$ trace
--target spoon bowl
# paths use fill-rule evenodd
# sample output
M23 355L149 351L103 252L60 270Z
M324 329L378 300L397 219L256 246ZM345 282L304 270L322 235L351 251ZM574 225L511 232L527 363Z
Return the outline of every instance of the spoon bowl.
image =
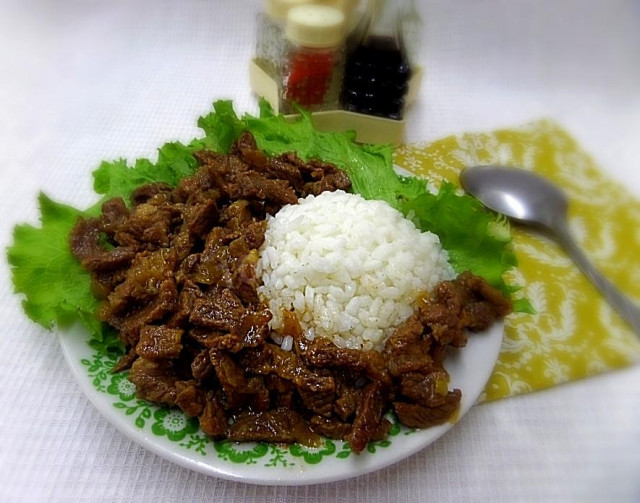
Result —
M478 166L466 168L460 175L462 187L487 207L518 222L545 228L554 235L584 273L600 291L609 303L634 330L640 336L640 308L621 292L594 267L571 235L567 221L568 198L564 192L543 177L522 169L499 166Z
M568 206L568 199L563 191L543 178L533 173L519 169L499 166L479 166L465 169L460 176L461 184L466 191L473 195L486 206L493 210L520 222L532 225L540 225L550 230L554 230L557 220L566 218Z

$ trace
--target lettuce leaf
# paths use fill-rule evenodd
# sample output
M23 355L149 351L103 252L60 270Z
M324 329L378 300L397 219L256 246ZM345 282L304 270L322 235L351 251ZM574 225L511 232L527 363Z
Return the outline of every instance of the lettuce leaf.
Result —
M69 232L82 212L74 208L57 203L42 193L38 197L41 214L41 228L26 224L15 226L13 236L14 242L7 252L8 261L11 266L15 292L26 296L22 303L24 311L32 320L48 329L53 328L55 324L78 319L87 327L93 336L100 337L103 328L94 315L98 302L90 293L90 276L70 254L68 240Z
M194 146L186 146L178 142L172 142L164 145L158 152L158 160L154 165L149 159L137 159L133 167L128 167L125 160L121 159L116 161L110 162L103 161L93 173L94 183L94 192L104 195L104 199L116 197L122 197L127 200L135 188L143 184L154 182L165 182L175 187L181 179L194 173L198 164L192 152L203 148Z
M473 197L456 195L454 186L449 183L444 183L437 195L426 193L406 201L403 206L404 214L412 214L414 220L420 228L429 230L439 236L443 247L448 251L451 263L457 271L471 270L476 274L483 276L488 282L506 292L507 288L502 278L502 274L511 267L516 265L516 257L506 246L511 238L489 233L490 226L495 218Z
M515 289L504 282L503 274L516 264L516 258L510 248L508 232L494 232L501 224L494 214L484 210L476 200L466 195L457 195L454 187L445 183L435 195L429 191L425 181L396 174L392 162L393 150L390 145L362 145L355 143L353 133L320 132L313 127L310 115L302 110L299 119L291 120L274 114L266 102L261 101L259 118L249 115L238 117L230 101L216 101L211 112L197 120L205 135L186 144L171 141L160 148L156 162L140 158L129 167L124 159L101 163L93 173L95 193L102 196L94 206L83 211L53 201L43 194L39 196L41 215L41 228L26 224L15 226L12 244L7 252L16 294L24 294L23 307L30 319L48 329L78 319L90 331L94 346L109 349L118 345L113 334L94 317L98 302L90 292L90 277L72 256L68 244L68 235L78 217L97 214L102 201L114 197L121 197L128 201L132 191L141 184L159 181L175 186L183 177L191 175L198 167L193 152L204 149L226 152L243 131L248 129L254 136L259 147L271 155L294 151L304 160L314 158L335 164L346 171L352 180L353 191L368 199L384 200L414 220L421 229L438 234L457 272L469 270L484 277L509 296ZM527 300L520 300L515 304L518 310L532 312Z

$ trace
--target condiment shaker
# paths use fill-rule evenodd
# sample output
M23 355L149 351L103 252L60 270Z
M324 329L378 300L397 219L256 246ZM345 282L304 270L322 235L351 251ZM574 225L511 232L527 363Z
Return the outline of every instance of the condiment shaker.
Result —
M295 112L295 103L311 111L326 110L334 110L338 108L344 58L345 16L338 8L321 5L304 5L289 10L285 27L286 48L284 58L282 88L283 96L283 112L288 113Z
M405 51L396 3L391 0L374 0L373 8L362 37L348 55L345 66L341 101L343 109L363 114L378 116L400 120L403 116L405 105L405 97L408 91L411 69Z

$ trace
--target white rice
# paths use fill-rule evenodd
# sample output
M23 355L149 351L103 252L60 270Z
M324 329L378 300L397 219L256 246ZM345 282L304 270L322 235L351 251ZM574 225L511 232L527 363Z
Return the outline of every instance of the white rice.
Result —
M272 329L282 329L282 311L293 308L308 339L320 336L327 337L340 347L367 349L380 349L392 331L413 313L418 294L431 291L438 282L455 276L437 235L418 229L398 211L382 201L368 201L360 196L338 191L300 199L299 204L285 206L273 217L268 217L268 225L256 272L264 284L257 289L260 297L267 302L273 314Z

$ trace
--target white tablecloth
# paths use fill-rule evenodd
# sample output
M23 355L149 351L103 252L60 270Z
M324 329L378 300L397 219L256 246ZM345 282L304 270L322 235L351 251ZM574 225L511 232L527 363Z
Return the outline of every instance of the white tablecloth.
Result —
M20 299L12 294L6 260L2 259L0 288L0 502L37 501L247 501L408 502L419 501L640 501L640 367L627 369L549 390L474 407L455 428L427 449L387 469L347 481L302 487L262 487L227 481L185 470L143 449L118 432L88 402L66 366L56 336L29 322L21 312ZM256 111L256 101L248 86L247 63L252 54L257 0L162 1L130 2L2 0L0 12L0 248L7 248L14 223L37 220L36 194L41 188L55 199L83 207L92 201L90 172L101 159L152 157L157 146L170 139L188 140L197 133L195 121L218 98L232 98L238 111ZM426 23L423 59L428 74L416 104L408 116L407 141L429 141L450 133L516 125L541 117L552 117L566 127L608 172L640 196L640 7L636 1L561 0L549 3L532 0L416 1Z

